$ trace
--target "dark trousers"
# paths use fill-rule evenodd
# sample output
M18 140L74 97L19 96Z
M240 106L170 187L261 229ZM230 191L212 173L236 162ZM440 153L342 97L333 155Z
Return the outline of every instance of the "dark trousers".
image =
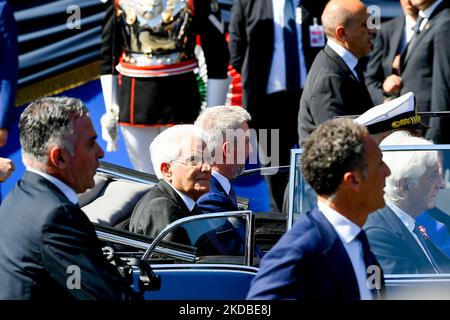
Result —
M286 91L282 91L264 96L255 108L255 112L249 111L253 117L250 126L257 131L260 151L265 152L271 161L267 163L260 157L263 166L290 165L290 150L298 146L298 115L301 92L294 94ZM272 211L278 211L282 207L284 191L288 181L288 174L265 175L269 190L269 192L272 196L271 201ZM278 141L272 142L271 135L272 129L279 129ZM261 135L259 129L267 129L267 140Z

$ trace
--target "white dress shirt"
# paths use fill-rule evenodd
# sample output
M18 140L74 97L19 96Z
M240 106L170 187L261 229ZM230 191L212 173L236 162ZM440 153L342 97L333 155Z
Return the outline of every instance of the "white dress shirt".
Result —
M406 38L406 43L409 43L414 33L414 30L413 30L416 24L416 20L414 20L411 16L407 15L405 15L405 26L404 30Z
M76 204L78 203L78 197L75 191L65 183L57 178L46 173L33 168L27 167L26 170L32 172L41 176L52 183L53 184L64 194L71 203Z
M356 79L359 79L357 74L355 70L354 69L356 66L358 62L358 58L355 56L349 51L336 42L331 39L327 40L327 45L341 57L353 73L355 75Z
M272 62L270 70L266 93L271 94L277 92L286 90L286 70L285 61L284 38L283 32L284 24L284 8L285 0L272 0L274 32L274 46ZM303 89L303 87L306 79L307 69L303 52L302 39L302 21L300 6L300 0L293 0L295 10L298 41L299 62L300 68L300 84Z
M336 232L344 247L349 257L355 273L360 294L361 300L372 300L372 295L367 285L367 273L365 263L364 263L362 246L361 242L356 238L361 230L360 227L330 207L325 203L319 200L317 204L319 209L330 223Z
M192 211L196 203L195 201L186 194L178 190L168 181L166 181L169 186L180 196L190 212Z
M411 216L401 209L394 204L389 202L385 202L388 206L402 222L411 234L415 240L419 245L429 261L436 273L438 273L432 262L432 261L423 245L416 235L413 231L415 227L415 221Z

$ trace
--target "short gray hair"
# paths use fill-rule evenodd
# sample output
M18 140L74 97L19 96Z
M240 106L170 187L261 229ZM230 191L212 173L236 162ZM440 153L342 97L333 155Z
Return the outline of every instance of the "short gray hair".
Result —
M24 162L29 160L44 164L48 163L48 150L54 146L58 146L65 149L72 155L74 154L75 133L74 130L74 120L88 114L88 110L80 99L65 97L48 97L38 99L28 105L21 115L19 122L20 140Z
M301 167L304 178L319 195L331 196L336 192L340 184L345 173L350 171L359 170L365 172L366 166L364 140L368 133L367 129L363 126L356 123L353 120L345 118L334 119L329 120L319 126L305 141L304 146L304 150L301 156Z
M211 152L221 147L222 143L226 141L227 130L236 130L241 129L243 123L252 120L250 115L244 108L237 106L216 106L205 109L198 117L195 122L195 125L197 125L203 129L206 135L206 141L208 148Z
M152 142L149 148L152 163L156 176L160 179L164 178L161 171L161 163L169 163L179 158L183 148L181 141L187 137L198 138L203 141L203 130L197 126L190 124L192 125L175 125L161 132Z
M418 151L383 151L383 158L384 161L390 169L391 175L386 178L385 199L391 202L395 203L406 197L403 192L399 187L398 182L402 179L409 179L414 185L425 172L427 168L438 163L439 151L428 150ZM431 141L421 137L412 136L406 131L399 130L392 133L383 140L382 139L381 146L406 145L434 145Z

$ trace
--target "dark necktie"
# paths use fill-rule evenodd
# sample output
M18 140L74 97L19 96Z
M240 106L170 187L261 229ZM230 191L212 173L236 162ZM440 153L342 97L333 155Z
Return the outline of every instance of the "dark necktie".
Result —
M365 84L364 68L364 64L362 60L363 59L360 59L357 64L354 68L355 72L357 73L358 79L361 83Z
M299 59L298 42L296 25L295 20L295 12L294 7L293 0L285 0L284 9L284 25L283 32L284 38L285 60L286 83L286 87L287 91L293 92L297 92L300 88L300 72Z
M414 32L412 37L409 42L405 47L400 57L400 64L403 68L405 62L411 53L413 48L414 48L415 44L420 33L420 26L425 18L423 16L419 16L413 29Z
M233 187L231 186L229 193L229 196L231 200L236 207L238 207L237 201L237 197Z
M430 260L434 270L438 273L439 271L439 265L436 260L432 251L435 246L432 242L428 237L427 235L420 231L418 226L416 224L413 231L417 236L419 240L423 246Z
M380 280L381 281L380 285L381 291L384 287L384 276L381 268L378 262L372 252L371 252L369 243L366 235L364 230L361 230L359 234L358 233L357 238L360 242L362 246L363 255L363 259L366 267L366 272L370 265L371 266L378 266L380 271L381 271ZM370 290L374 299L379 299L380 297L380 290L372 289ZM367 271L366 274L367 276Z
M191 215L195 215L204 213L199 209L199 208L197 204L196 203L191 211Z

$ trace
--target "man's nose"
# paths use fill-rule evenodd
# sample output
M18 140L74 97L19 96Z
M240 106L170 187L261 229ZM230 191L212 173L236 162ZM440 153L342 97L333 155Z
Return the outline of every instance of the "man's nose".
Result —
M388 167L386 163L383 162L385 169L385 177L387 177L391 175L391 171L389 167Z
M103 150L97 142L96 143L98 150L98 159L100 159L104 158L105 155Z
M445 181L441 175L439 175L437 179L438 179L437 184L437 188L442 189L443 189L447 186L446 185Z
M202 162L201 171L204 172L210 172L211 170L211 166L209 162L208 161L204 161Z

